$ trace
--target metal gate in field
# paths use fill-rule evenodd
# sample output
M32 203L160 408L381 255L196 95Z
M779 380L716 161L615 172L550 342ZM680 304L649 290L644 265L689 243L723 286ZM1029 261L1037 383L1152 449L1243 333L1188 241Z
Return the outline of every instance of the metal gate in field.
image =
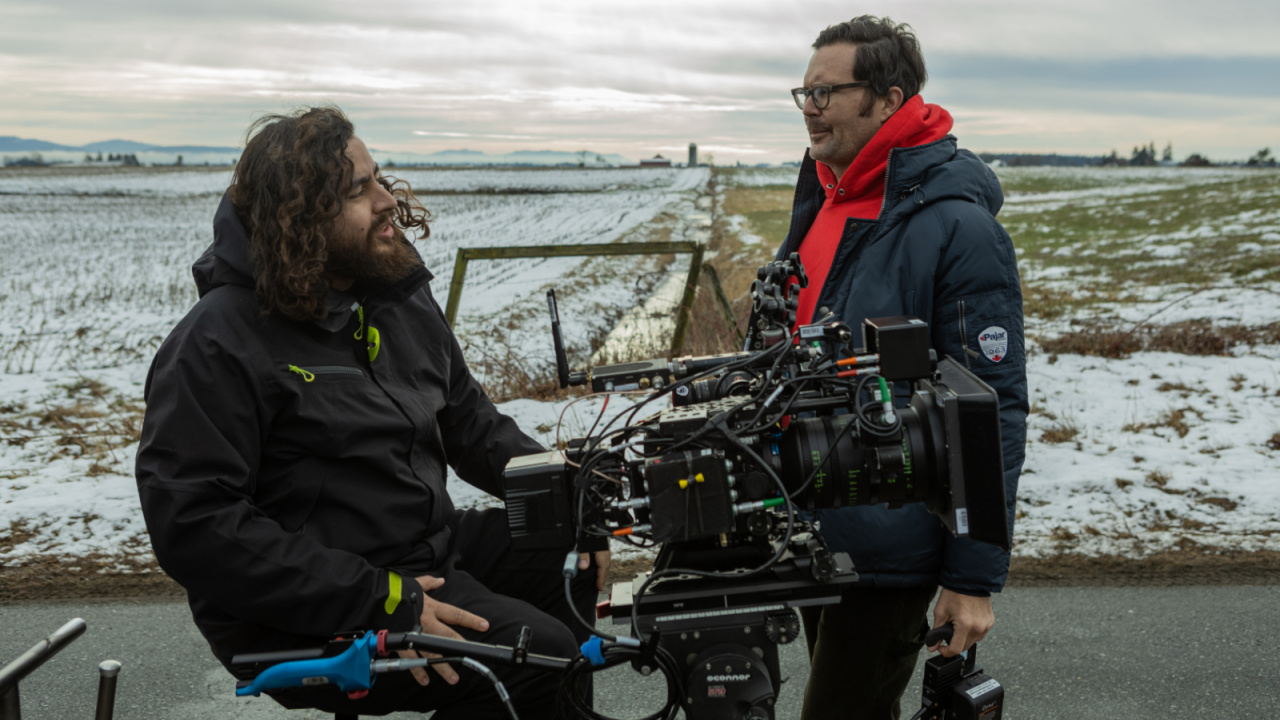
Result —
M676 325L672 338L671 351L676 354L683 345L684 337L688 326L689 310L693 302L703 262L705 244L689 241L628 243L460 248L457 253L445 314L451 328L454 324L461 298L468 263L472 260L584 256L609 256L659 254L679 254L690 253L692 257L683 295L678 307Z

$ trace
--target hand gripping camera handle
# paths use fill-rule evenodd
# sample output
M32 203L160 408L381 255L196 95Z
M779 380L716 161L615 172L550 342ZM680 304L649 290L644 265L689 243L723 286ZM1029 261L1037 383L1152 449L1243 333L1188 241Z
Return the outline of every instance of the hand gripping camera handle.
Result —
M954 632L954 625L951 623L947 623L941 626L932 628L926 633L924 640L925 647L931 647L941 642L946 642L950 645Z

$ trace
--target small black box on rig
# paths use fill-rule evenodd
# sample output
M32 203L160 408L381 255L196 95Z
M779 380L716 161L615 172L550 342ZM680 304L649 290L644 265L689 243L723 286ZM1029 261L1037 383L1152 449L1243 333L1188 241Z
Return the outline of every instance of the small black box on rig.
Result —
M503 478L510 533L514 545L530 548L567 549L573 545L575 537L572 514L572 493L564 454L558 450L513 458L507 465Z
M660 542L676 542L714 536L734 530L734 514L723 456L708 450L672 453L647 461L645 469L646 484L649 490L653 537Z
M920 319L901 316L866 319L863 324L863 344L867 353L876 353L880 355L879 364L881 376L890 381L928 378L931 374L929 326Z

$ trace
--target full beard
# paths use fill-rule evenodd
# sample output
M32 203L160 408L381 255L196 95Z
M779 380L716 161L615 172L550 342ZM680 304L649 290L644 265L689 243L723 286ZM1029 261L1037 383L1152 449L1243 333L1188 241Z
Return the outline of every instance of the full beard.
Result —
M385 245L387 241L378 238L377 234L392 218L388 215L373 223L365 237L358 242L345 238L331 238L327 244L326 274L333 276L385 286L398 282L423 263L413 246L400 229L393 224L394 236L389 247Z

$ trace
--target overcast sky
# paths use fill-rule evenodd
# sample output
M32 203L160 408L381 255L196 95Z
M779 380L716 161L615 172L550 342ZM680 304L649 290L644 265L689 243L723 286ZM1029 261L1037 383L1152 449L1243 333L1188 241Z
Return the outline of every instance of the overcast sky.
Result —
M162 144L240 145L247 124L260 113L328 101L344 107L369 145L388 150L422 152L463 148L498 153L521 149L589 150L637 159L659 153L680 159L691 140L720 162L774 162L799 159L808 138L787 90L800 84L814 37L823 27L866 11L910 23L920 36L931 75L922 96L951 110L962 146L977 150L1098 154L1154 140L1159 149L1172 142L1177 159L1196 151L1213 159L1242 159L1264 146L1280 152L1280 2L1217 0L915 0L870 4L793 0L554 1L521 0L361 2L357 0L222 0L188 3L157 0L0 0L0 133L76 145L117 138Z

